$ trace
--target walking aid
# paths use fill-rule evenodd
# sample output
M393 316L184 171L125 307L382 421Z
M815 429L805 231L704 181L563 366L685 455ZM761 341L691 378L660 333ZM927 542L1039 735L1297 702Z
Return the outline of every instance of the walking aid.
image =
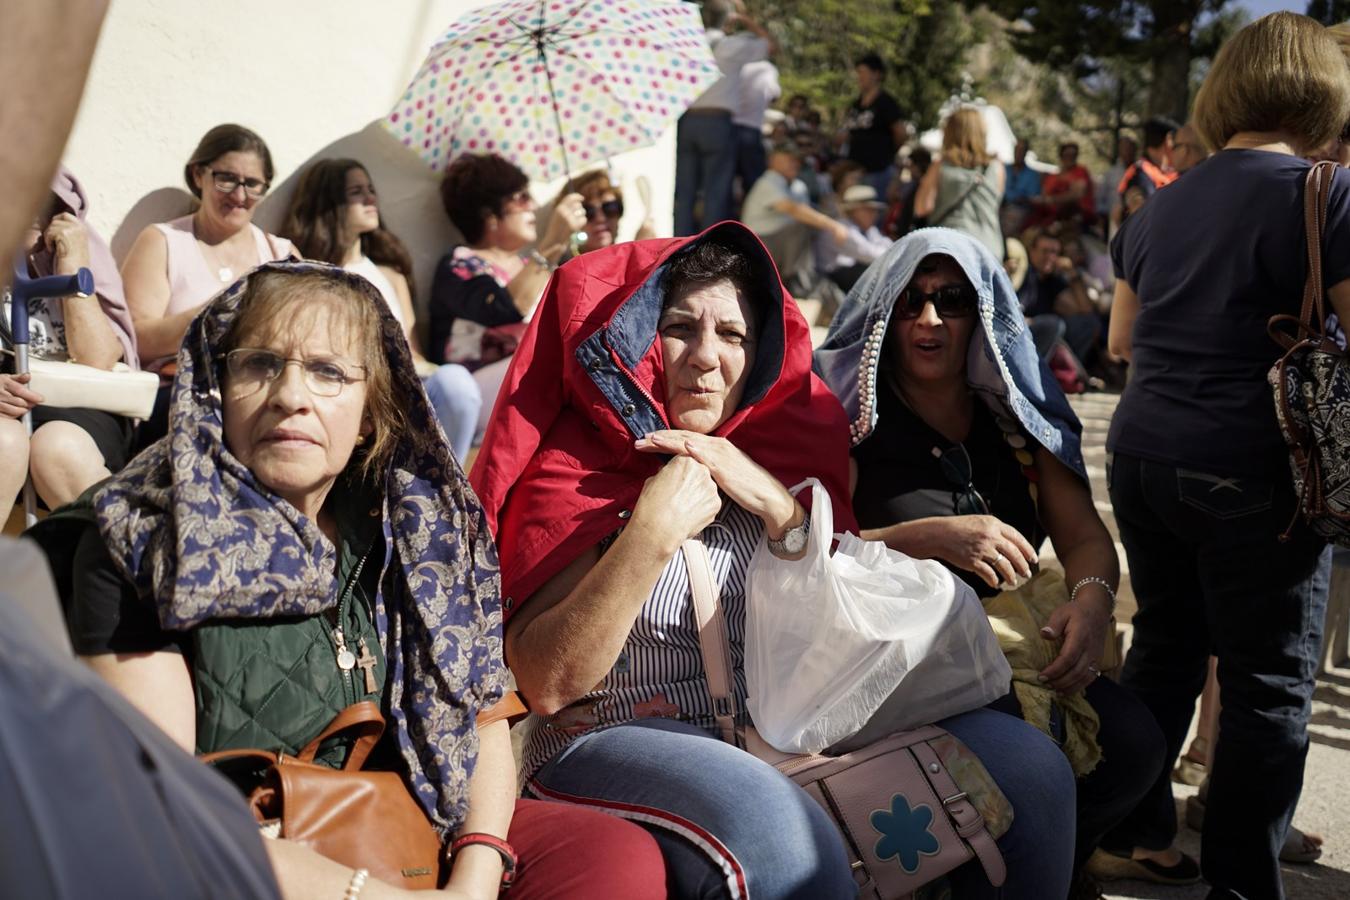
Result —
M93 276L88 268L82 268L74 275L55 275L31 279L28 274L29 265L26 253L20 251L15 259L13 280L8 290L10 298L10 327L14 348L15 374L21 375L29 372L28 348L30 339L29 324L29 301L38 298L54 298L72 295L87 297L95 292ZM25 480L23 491L24 517L25 529L36 523L36 494L32 479L29 475ZM31 410L24 413L22 420L30 439L33 431Z

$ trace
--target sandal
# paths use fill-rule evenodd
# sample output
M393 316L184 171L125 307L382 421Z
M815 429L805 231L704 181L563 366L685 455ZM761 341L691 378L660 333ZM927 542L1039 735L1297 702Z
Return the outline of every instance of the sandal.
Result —
M1101 881L1129 879L1169 885L1187 885L1200 882L1201 874L1198 862L1187 854L1181 852L1179 862L1169 866L1147 859L1137 859L1127 856L1121 856L1100 848L1094 851L1085 868L1092 876Z
M1199 786L1208 775L1208 768L1206 764L1195 760L1186 755L1181 755L1178 760L1171 777L1174 782L1191 786Z
M1305 833L1291 824L1279 854L1279 859L1283 862L1296 865L1306 865L1317 861L1322 855L1323 838L1319 835ZM1187 798L1185 805L1185 821L1188 827L1198 832L1203 830L1206 805L1199 795Z

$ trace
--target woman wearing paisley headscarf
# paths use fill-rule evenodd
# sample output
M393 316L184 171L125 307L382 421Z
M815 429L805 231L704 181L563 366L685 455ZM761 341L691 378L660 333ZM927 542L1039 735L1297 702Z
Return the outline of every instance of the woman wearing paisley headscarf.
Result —
M927 228L908 235L869 268L852 291L815 356L816 369L849 411L855 486L852 506L865 536L914 557L938 559L972 585L983 601L1014 672L1013 691L992 706L1036 724L1061 744L1078 777L1076 869L1080 869L1104 835L1125 817L1162 768L1163 736L1146 708L1112 680L1098 678L1119 575L1114 543L1094 508L1081 453L1079 424L1060 388L1038 359L1008 275L983 243L950 228ZM1038 552L1048 536L1064 571L1038 570ZM1198 878L1195 862L1185 859L1167 868L1179 880ZM1088 878L1082 878L1072 896L1098 896Z
M377 702L390 726L366 767L397 770L442 836L477 833L511 841L521 858L516 889L529 896L664 896L664 871L654 845L639 829L601 814L522 801L515 805L514 765L505 721L476 729L475 715L501 697L504 678L496 553L480 506L435 424L401 328L374 287L357 275L317 263L264 264L216 298L191 325L181 350L170 408L170 434L90 493L85 516L59 515L48 522L81 522L72 557L53 564L66 582L73 642L80 655L183 746L198 751L277 746L294 755L349 704ZM268 842L282 890L290 897L394 896L402 893L286 840ZM455 853L446 894L457 897L496 897L509 851L474 842ZM340 766L348 745L321 747L319 762Z
M851 898L858 892L836 828L808 794L768 764L719 738L681 544L695 535L706 545L725 614L738 709L744 709L745 580L751 557L766 537L770 553L787 560L802 558L807 513L784 487L815 475L831 495L836 527L853 530L847 492L847 430L840 405L810 370L809 331L762 244L740 223L723 223L694 238L630 242L581 255L558 270L519 346L472 477L502 549L506 653L532 711L523 759L528 791L542 798L605 809L645 825L661 845L678 897ZM1043 898L1065 894L1072 844L1061 824L1072 817L1072 775L1055 745L1022 721L986 709L941 721L984 762L1016 810L1011 829L998 841L1009 873L1001 889L991 887L978 862L951 874L955 897Z

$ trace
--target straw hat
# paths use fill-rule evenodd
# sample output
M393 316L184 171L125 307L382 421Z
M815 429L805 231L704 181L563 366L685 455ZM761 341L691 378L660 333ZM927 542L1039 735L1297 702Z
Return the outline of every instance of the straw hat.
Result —
M886 204L880 201L874 188L868 185L859 185L850 186L841 197L840 208L846 210L862 207L869 207L880 210L886 208Z

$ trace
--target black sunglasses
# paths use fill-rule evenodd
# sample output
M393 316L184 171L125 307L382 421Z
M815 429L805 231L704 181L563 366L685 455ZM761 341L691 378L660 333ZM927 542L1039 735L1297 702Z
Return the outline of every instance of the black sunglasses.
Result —
M895 315L903 319L917 318L922 312L927 302L932 302L939 317L944 318L959 318L972 315L978 307L978 293L974 287L968 284L959 284L943 286L930 293L925 293L912 283L901 291L895 305Z
M597 205L583 204L583 208L587 221L594 221L600 214L605 218L621 218L624 212L623 202L619 200L610 200Z
M955 515L990 515L989 505L974 486L972 464L964 444L958 443L944 451L935 446L932 451L944 476L955 489L953 493L953 510Z

